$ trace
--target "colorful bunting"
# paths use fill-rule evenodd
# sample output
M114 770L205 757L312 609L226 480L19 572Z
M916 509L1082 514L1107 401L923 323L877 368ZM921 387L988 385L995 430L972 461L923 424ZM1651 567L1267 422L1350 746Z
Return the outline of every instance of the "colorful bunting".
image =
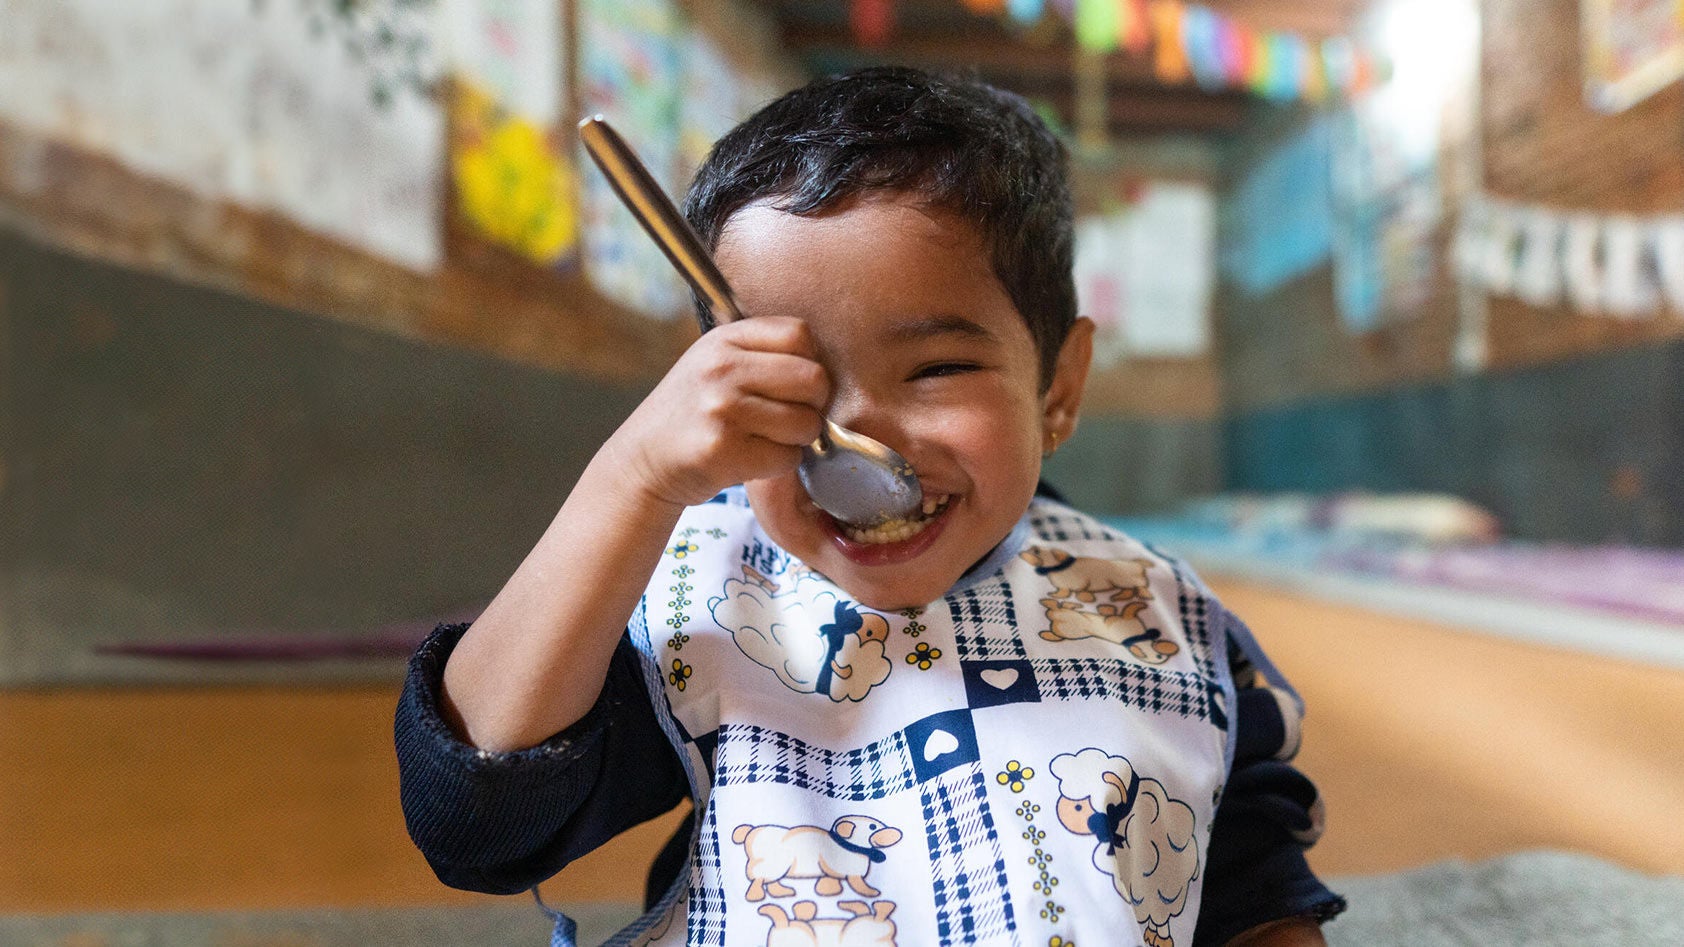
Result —
M1326 80L1331 89L1351 90L1355 72L1356 53L1350 40L1344 37L1331 37L1322 41L1319 51Z
M1223 75L1229 86L1242 85L1250 65L1251 47L1248 41L1249 33L1240 29L1229 17L1218 15L1216 42Z
M1154 73L1163 83L1170 84L1184 82L1190 75L1190 67L1187 61L1183 32L1186 7L1175 0L1153 0L1150 11L1155 39Z
M892 0L850 0L850 25L856 40L862 45L871 47L885 45L893 29L893 13Z
M1040 20L1044 12L1044 0L1006 0L1006 8L1009 16L1014 22L1024 25L1032 24Z
M1195 81L1206 90L1220 89L1227 84L1219 41L1218 15L1205 7L1188 7L1184 16L1182 36L1186 58Z
M1105 53L1117 48L1119 41L1120 4L1115 0L1076 0L1073 25L1077 42L1084 50L1097 53Z
M1149 51L1152 40L1152 34L1149 14L1145 0L1117 0L1117 30L1118 44L1122 49L1135 56L1143 56Z
M1249 41L1251 50L1243 83L1248 90L1257 95L1264 96L1269 93L1274 72L1275 45L1272 41L1272 34L1250 34Z
M1267 35L1266 40L1269 50L1267 59L1268 71L1264 79L1262 94L1272 100L1283 101L1295 98L1298 90L1302 51L1301 44L1290 34L1275 32Z
M1367 90L1383 77L1385 70L1344 36L1317 40L1291 33L1254 31L1211 7L1177 0L1050 0L1052 10L1072 25L1078 45L1086 52L1105 54L1120 49L1136 58L1150 55L1154 75L1167 85L1195 81L1205 89L1242 88L1276 101L1302 100L1320 102L1337 95L1350 96ZM851 20L861 41L881 43L892 28L892 0L852 0ZM1003 14L1019 25L1040 23L1049 5L1048 0L961 0L969 10L981 14Z
M1328 99L1329 89L1323 60L1318 44L1303 43L1300 54L1300 63L1302 98L1313 103L1320 103Z

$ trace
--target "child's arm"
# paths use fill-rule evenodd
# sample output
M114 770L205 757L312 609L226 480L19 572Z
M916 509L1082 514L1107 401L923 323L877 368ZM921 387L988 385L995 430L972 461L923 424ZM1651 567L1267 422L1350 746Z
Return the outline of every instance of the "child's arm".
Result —
M597 703L580 720L530 750L489 754L461 741L440 715L443 670L466 625L438 628L413 655L394 719L394 739L400 779L400 798L409 834L441 881L452 887L503 895L527 890L626 829L671 810L689 791L684 765L661 729L643 679L641 660L625 634L621 634Z
M511 750L534 746L581 718L596 699L616 645L684 507L704 502L729 485L788 472L800 462L801 447L818 436L830 385L805 324L793 318L759 317L725 324L705 334L678 361L651 394L598 451L540 540L452 653L444 671L444 715L468 742L489 750Z

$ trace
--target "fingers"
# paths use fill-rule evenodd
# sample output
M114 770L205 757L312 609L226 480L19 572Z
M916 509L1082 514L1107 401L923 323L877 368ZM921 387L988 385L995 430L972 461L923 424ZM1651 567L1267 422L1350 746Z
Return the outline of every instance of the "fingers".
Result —
M758 317L725 325L711 331L697 343L692 357L703 372L707 383L722 385L743 393L810 406L817 410L824 410L830 395L829 375L817 358L816 348L806 323L796 318Z
M776 353L748 353L738 368L741 390L747 394L806 407L818 412L824 409L830 397L830 382L825 369L816 361L795 355Z
M824 418L820 412L808 405L750 395L745 397L735 404L735 425L747 434L776 444L799 448L818 438Z
M806 324L794 318L759 317L723 325L704 334L679 361L614 436L630 455L643 458L645 491L666 502L700 503L727 485L792 471L800 461L801 449L819 436L830 391L829 376L816 357L814 342Z
M718 327L707 334L718 336L743 349L791 354L816 359L818 352L809 328L803 320L791 317L765 316L744 319Z

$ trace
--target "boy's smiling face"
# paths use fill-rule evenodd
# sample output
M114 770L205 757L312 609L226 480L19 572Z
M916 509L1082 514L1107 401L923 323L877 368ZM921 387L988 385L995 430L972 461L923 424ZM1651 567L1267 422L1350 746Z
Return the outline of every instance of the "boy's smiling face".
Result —
M768 202L753 203L732 215L714 253L745 314L796 316L807 323L832 384L831 420L899 451L918 473L928 508L943 496L950 498L913 535L887 543L850 533L813 505L794 473L745 485L760 524L774 541L870 608L886 610L923 606L945 594L961 575L1006 537L1033 497L1044 450L1073 431L1091 349L1092 323L1079 319L1064 344L1051 385L1041 392L1039 357L1029 329L991 269L989 254L975 227L956 215L922 206L915 196L875 192L818 216L804 217L778 211Z

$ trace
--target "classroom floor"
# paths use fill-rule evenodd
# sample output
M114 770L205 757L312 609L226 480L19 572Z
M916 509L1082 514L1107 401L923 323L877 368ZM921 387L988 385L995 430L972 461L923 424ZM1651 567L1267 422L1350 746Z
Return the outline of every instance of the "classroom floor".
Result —
M439 886L403 832L389 728L396 689L380 685L307 688L114 689L0 692L0 912L158 911L462 904L486 899ZM1684 673L1510 641L1303 598L1256 583L1216 578L1211 585L1248 622L1311 706L1301 762L1327 796L1331 829L1311 861L1325 875L1383 873L1452 857L1475 859L1526 849L1558 848L1590 853L1646 872L1684 873ZM675 813L572 865L544 887L548 898L564 900L637 899L649 857L679 818Z

